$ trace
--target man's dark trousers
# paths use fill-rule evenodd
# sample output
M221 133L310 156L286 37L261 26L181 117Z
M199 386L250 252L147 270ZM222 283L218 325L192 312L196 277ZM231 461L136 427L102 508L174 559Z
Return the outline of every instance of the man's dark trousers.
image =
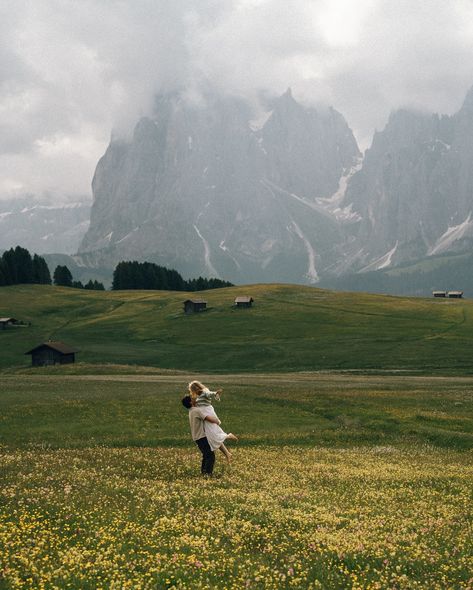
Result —
M195 441L201 452L203 456L202 459L201 469L201 473L204 474L210 475L212 474L215 461L215 453L211 449L206 436Z

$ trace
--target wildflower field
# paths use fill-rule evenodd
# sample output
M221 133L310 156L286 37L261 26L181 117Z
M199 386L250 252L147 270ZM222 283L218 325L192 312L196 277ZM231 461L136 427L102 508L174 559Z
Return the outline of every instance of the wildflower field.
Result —
M63 589L189 588L228 589L341 588L472 589L473 379L313 374L201 377L206 383L224 386L224 398L217 410L226 429L241 434L231 466L218 459L214 479L199 477L199 454L189 437L187 416L178 402L189 375L139 375L3 376L0 403L0 588Z

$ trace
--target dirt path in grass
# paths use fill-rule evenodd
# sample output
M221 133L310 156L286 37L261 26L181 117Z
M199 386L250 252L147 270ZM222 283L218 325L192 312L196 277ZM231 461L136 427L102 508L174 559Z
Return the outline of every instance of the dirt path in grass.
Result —
M464 384L471 383L473 388L473 377L463 376L443 376L395 375L391 374L383 375L373 375L345 373L320 372L233 374L205 374L195 373L143 374L74 374L66 375L62 374L28 375L2 375L3 380L16 380L21 379L35 381L51 380L74 381L134 382L150 383L156 382L180 383L193 379L197 379L207 382L232 382L244 385L262 383L321 383L336 383L356 386L365 383L373 387L378 386L382 387L399 385L404 386L409 382L418 384L439 383Z

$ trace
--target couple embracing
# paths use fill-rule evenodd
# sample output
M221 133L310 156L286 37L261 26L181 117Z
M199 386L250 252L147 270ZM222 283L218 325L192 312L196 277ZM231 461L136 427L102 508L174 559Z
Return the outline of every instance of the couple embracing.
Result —
M189 418L191 433L192 437L202 454L201 474L206 475L212 475L215 459L215 450L219 449L225 456L229 463L231 460L231 454L226 447L224 443L227 439L232 440L239 440L233 433L225 433L220 426L221 423L212 405L213 400L219 401L223 390L211 391L198 381L192 381L188 386L189 394L182 399L182 403L189 411Z

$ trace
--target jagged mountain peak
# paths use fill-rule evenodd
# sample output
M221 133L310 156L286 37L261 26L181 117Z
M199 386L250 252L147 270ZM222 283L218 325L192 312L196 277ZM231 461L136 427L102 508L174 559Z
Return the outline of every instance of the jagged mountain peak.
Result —
M216 275L237 282L275 280L315 283L323 273L360 272L388 268L397 264L452 251L461 252L473 248L473 88L468 92L460 110L454 115L439 115L403 107L392 112L383 130L377 131L363 161L351 131L342 115L333 108L310 107L295 99L290 88L276 98L262 97L259 104L213 91L209 86L197 98L184 91L158 97L153 115L138 121L131 141L113 141L98 164L93 183L94 201L90 228L80 248L100 264L112 266L121 259L147 259L176 268L186 275Z
M306 108L296 101L290 90L273 101L272 108L255 121L255 111L243 99L210 92L197 101L187 99L185 93L158 97L154 117L141 119L128 146L111 144L98 164L93 183L94 199L90 228L81 245L81 252L97 251L102 264L112 264L122 259L146 259L173 266L185 274L195 276L199 274L219 276L235 281L274 280L313 282L318 279L318 270L334 253L323 244L339 231L337 221L315 201L319 197L328 197L338 190L340 178L359 156L358 146L346 122L341 115L317 116L315 109Z
M300 106L300 103L294 98L291 87L288 87L286 91L281 95L275 98L274 102L275 106L280 106L280 107L284 106L288 108L296 106Z
M385 128L374 136L372 146L367 151L362 170L350 179L343 204L355 211L361 221L353 227L347 250L353 253L362 251L353 262L352 270L374 270L449 251L461 251L472 247L473 239L473 90L470 90L460 111L456 115L449 116L405 109L400 109L392 113Z

